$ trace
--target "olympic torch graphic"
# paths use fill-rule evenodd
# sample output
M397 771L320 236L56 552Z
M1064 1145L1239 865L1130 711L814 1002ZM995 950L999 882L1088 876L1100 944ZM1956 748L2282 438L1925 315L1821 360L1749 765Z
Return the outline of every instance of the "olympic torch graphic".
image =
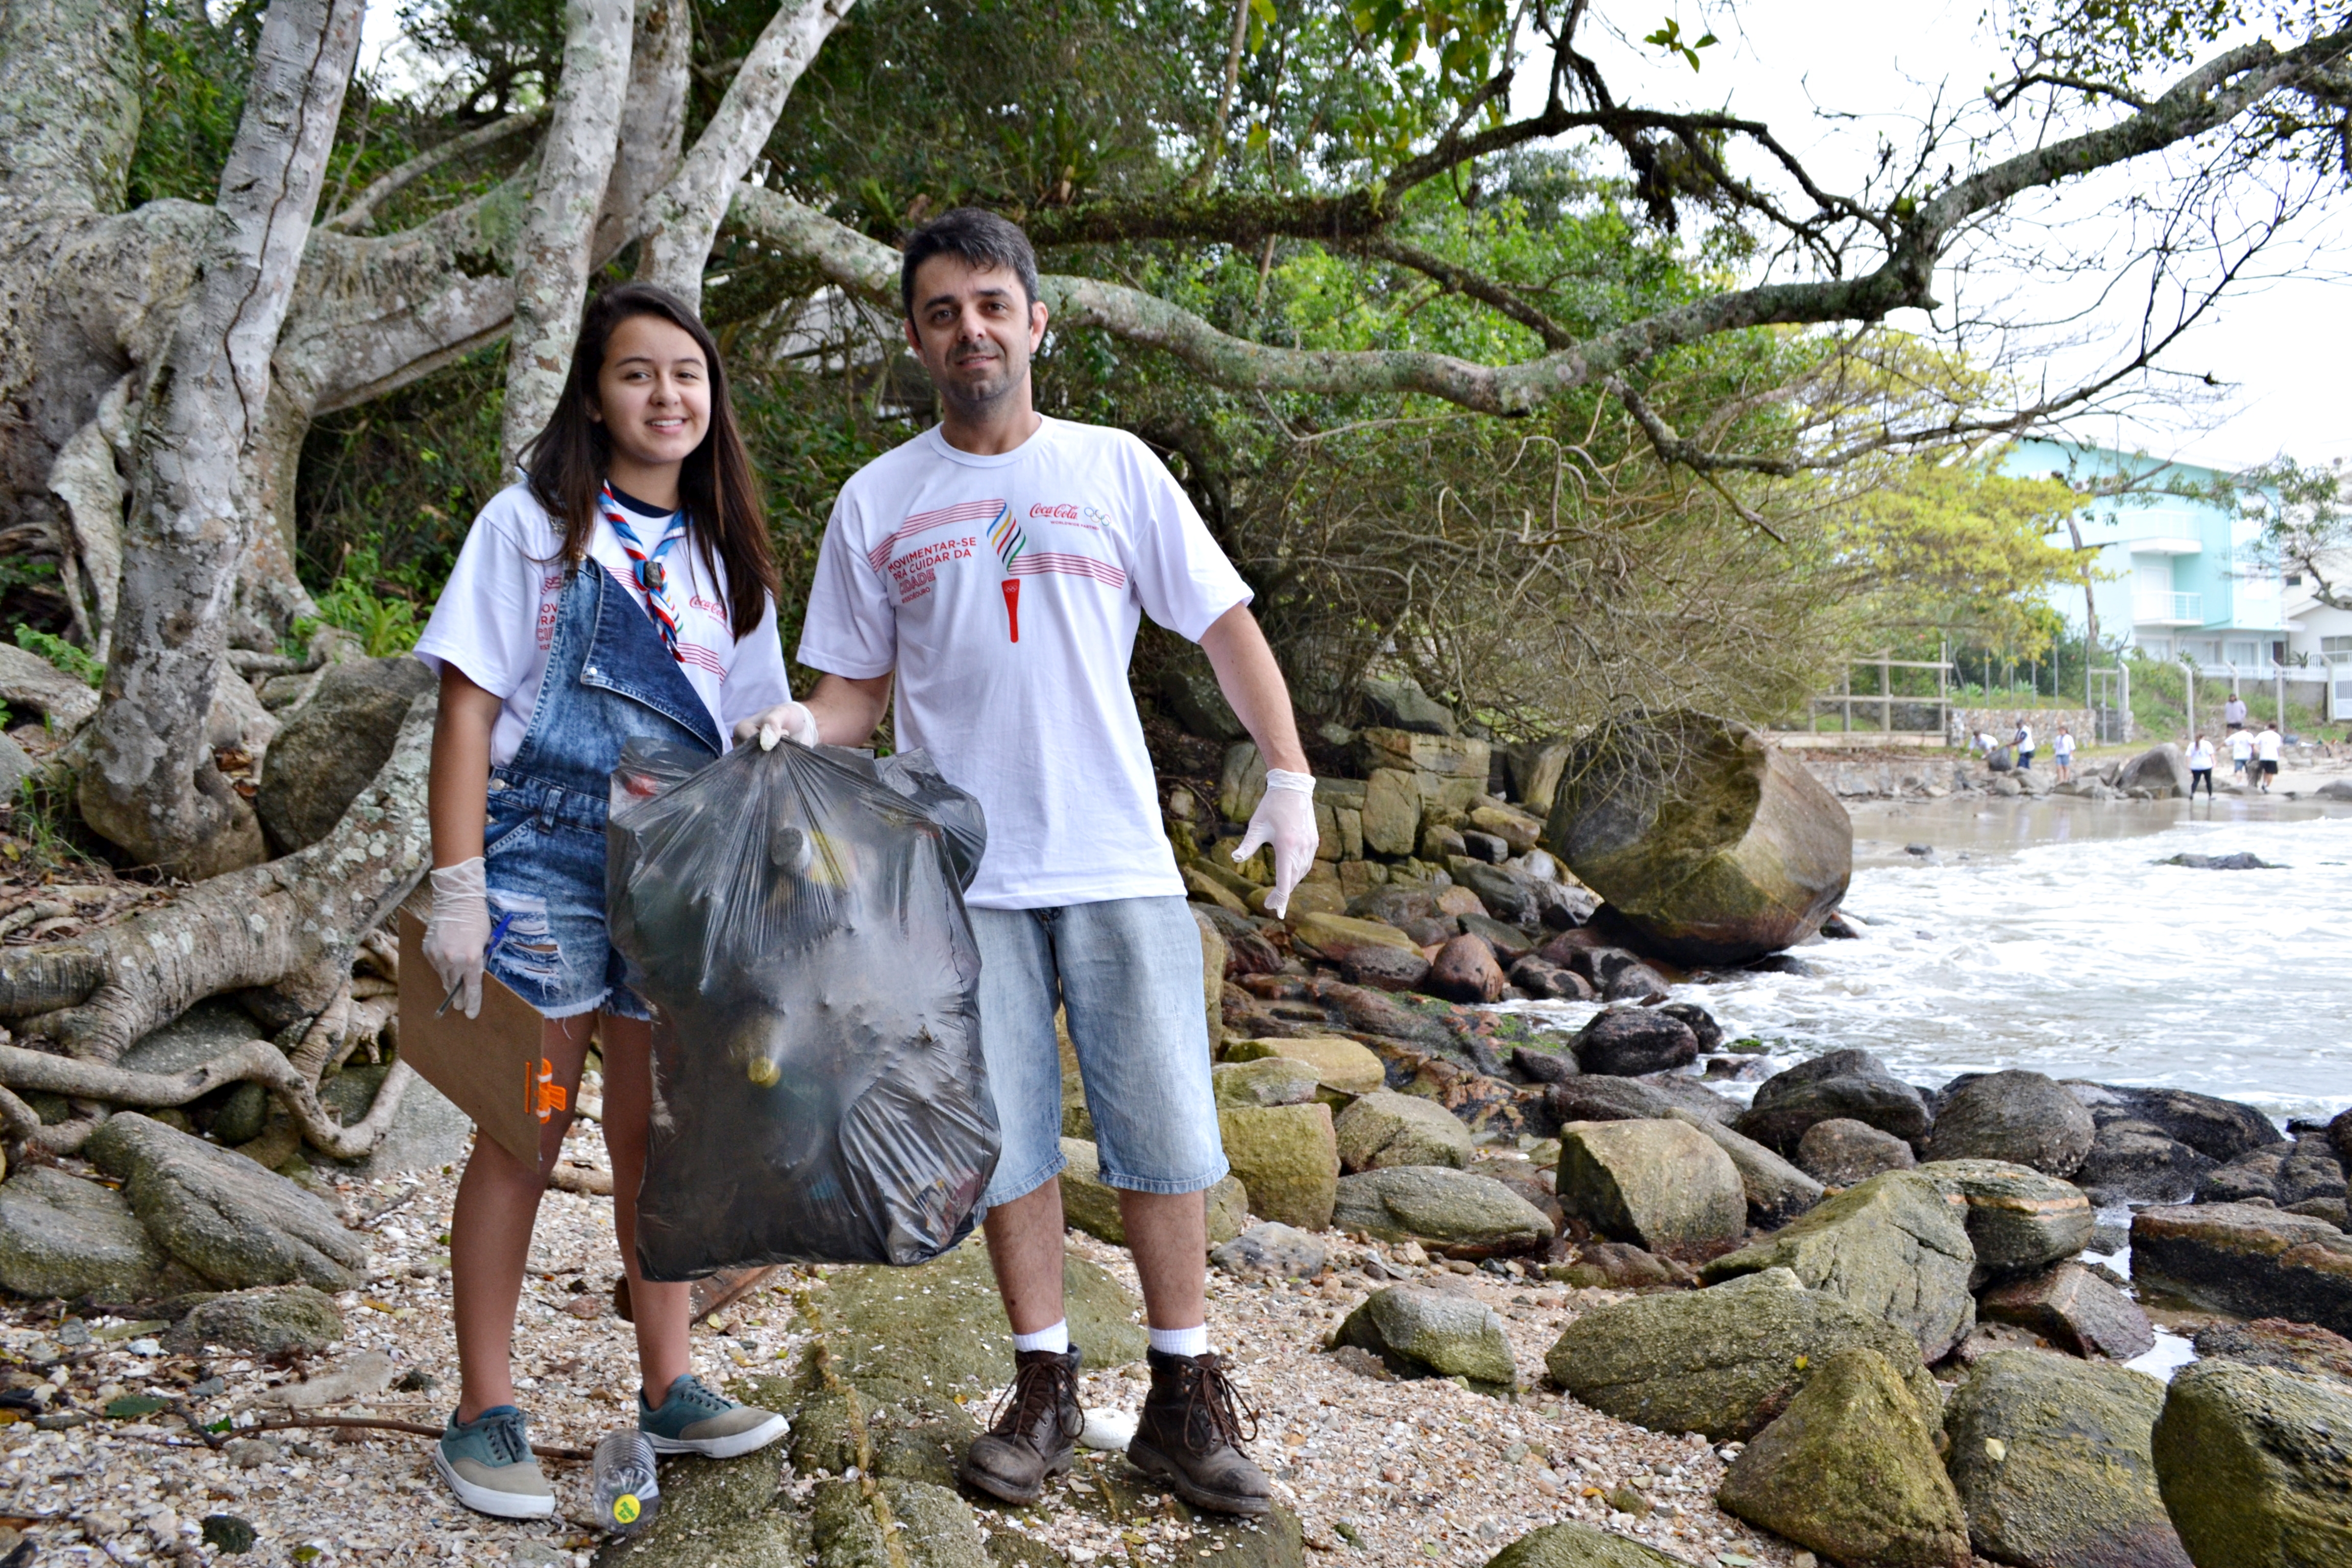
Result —
M1000 558L1006 574L1001 584L1007 608L1010 642L1017 644L1019 638L1018 611L1020 583L1013 574L1014 563L1026 548L1026 536L1012 514L1009 502L1002 506L990 529L991 542Z

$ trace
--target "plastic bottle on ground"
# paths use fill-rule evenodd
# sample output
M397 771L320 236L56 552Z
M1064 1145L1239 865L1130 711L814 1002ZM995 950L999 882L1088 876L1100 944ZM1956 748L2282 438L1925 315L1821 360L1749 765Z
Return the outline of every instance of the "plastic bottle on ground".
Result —
M650 1524L658 1510L660 1500L655 1451L649 1440L636 1429L622 1429L610 1432L599 1441L593 1456L592 1488L596 1521L604 1529L632 1535Z

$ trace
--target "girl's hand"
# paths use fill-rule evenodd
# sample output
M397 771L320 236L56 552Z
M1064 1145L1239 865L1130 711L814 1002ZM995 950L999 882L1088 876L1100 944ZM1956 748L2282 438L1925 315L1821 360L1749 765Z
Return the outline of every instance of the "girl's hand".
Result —
M457 865L431 870L432 908L422 943L423 953L446 987L459 992L456 1001L468 1019L478 1016L491 923L488 910L484 859L478 856Z
M788 737L804 747L814 748L820 743L816 716L799 701L788 701L738 722L732 735L737 745L748 744L756 734L761 751L772 750L780 739Z

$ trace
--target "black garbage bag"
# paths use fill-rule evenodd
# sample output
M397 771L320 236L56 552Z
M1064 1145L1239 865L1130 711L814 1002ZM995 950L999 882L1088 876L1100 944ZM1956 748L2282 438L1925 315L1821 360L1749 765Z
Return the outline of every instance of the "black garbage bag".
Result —
M877 762L841 748L744 747L716 762L687 748L632 741L612 776L608 832L608 914L612 941L654 1014L654 1089L648 1160L637 1203L637 1253L647 1279L679 1281L744 1265L818 1262L919 1264L961 1241L999 1154L999 1131L982 1063L978 1024L979 960L961 899L986 845L979 804L941 778L919 752Z

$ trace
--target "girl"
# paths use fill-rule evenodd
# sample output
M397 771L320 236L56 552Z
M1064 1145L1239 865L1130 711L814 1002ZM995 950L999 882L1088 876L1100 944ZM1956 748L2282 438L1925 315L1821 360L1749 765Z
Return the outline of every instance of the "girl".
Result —
M2199 733L2194 738L2187 758L2191 778L2191 785L2189 795L2192 802L2201 783L2210 801L2213 796L2212 773L2215 762L2215 750L2204 735Z
M416 651L441 677L428 795L434 864L425 957L474 1017L487 971L542 1014L542 1051L564 1089L563 1108L544 1127L537 1169L478 1137L460 1184L450 1229L461 1398L434 1454L436 1469L466 1506L504 1518L548 1517L554 1508L514 1402L509 1351L536 1209L567 1129L589 1039L599 1038L604 1071L604 1133L614 1173L614 1228L628 1281L641 1368L638 1422L657 1450L730 1458L767 1445L786 1428L782 1417L723 1399L691 1373L688 1285L640 1279L635 1249L635 1198L645 1162L651 1092L649 1016L608 943L604 916L606 779L629 738L666 739L720 754L729 736L814 740L814 721L790 696L775 621L776 570L713 338L681 300L647 285L610 289L587 306L561 404L523 457L528 479L496 496L478 517Z

